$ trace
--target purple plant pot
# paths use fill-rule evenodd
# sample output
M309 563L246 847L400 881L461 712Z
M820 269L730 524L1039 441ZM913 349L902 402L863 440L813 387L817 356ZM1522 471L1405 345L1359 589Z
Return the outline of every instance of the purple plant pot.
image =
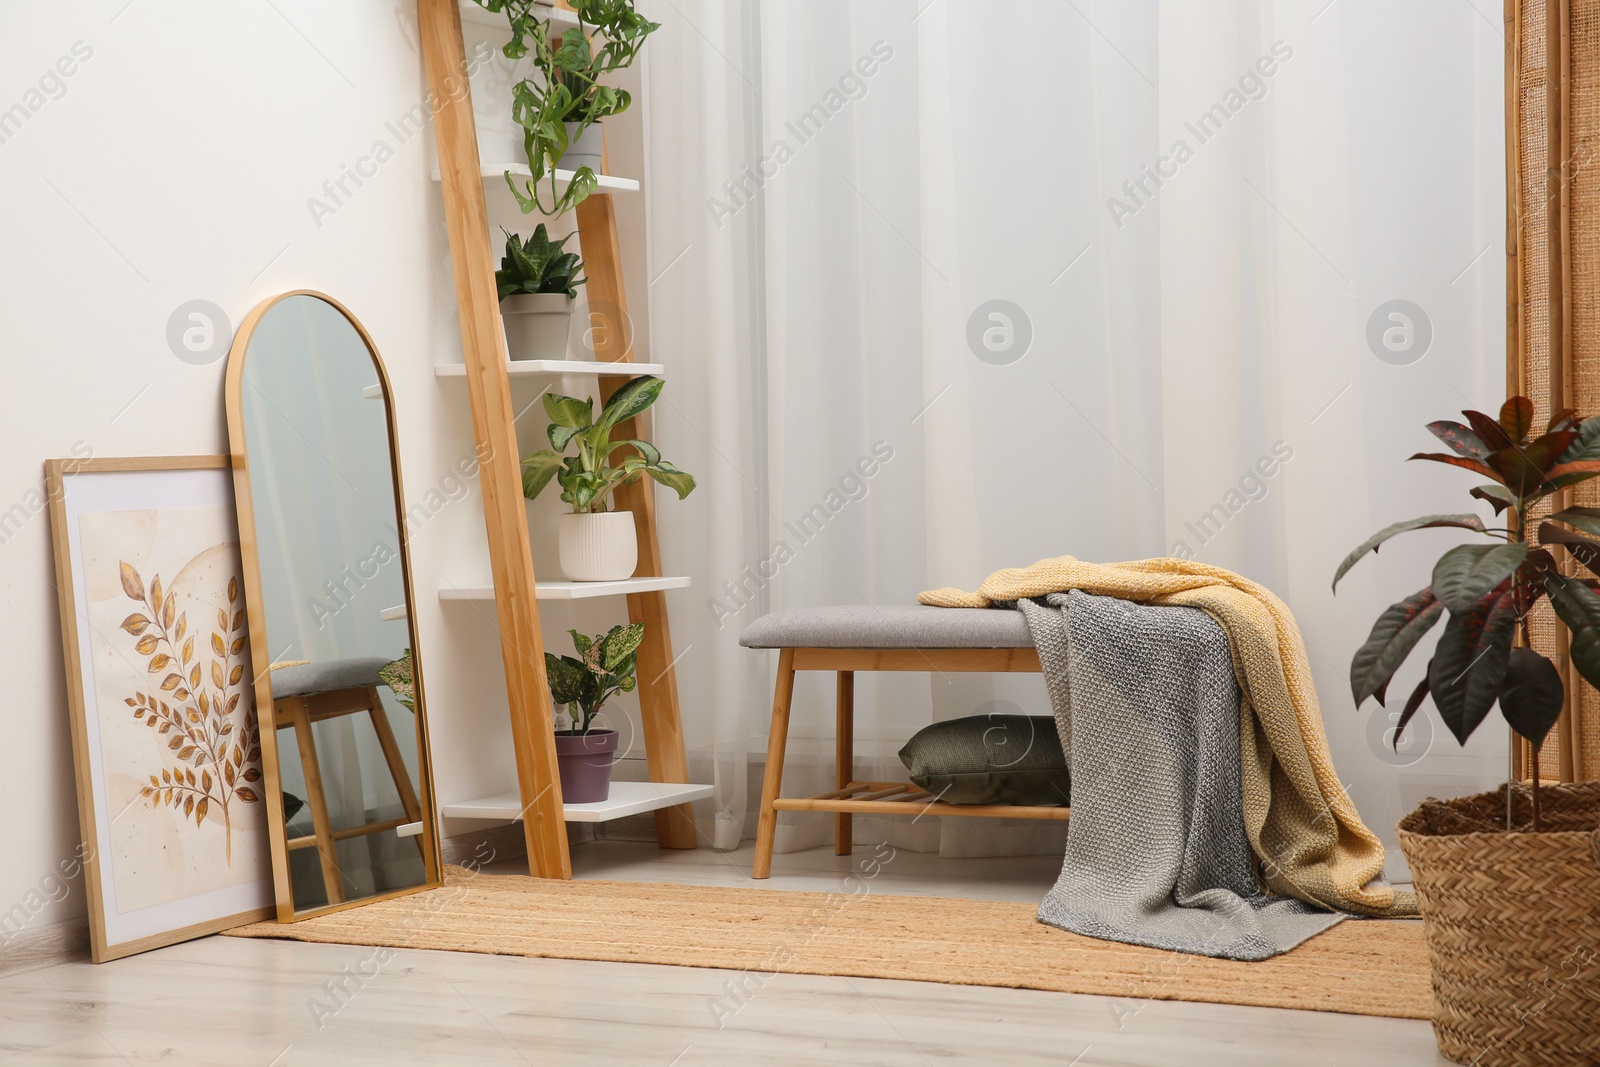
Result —
M613 760L618 741L618 732L611 730L591 730L587 735L567 730L554 732L563 802L568 803L594 803L608 799Z

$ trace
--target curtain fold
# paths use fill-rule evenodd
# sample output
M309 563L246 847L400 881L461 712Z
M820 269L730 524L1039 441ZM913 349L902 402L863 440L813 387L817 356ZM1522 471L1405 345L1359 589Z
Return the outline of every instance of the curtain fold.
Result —
M656 435L665 455L697 477L698 489L687 501L657 512L663 555L695 577L696 594L672 601L679 693L692 779L716 784L713 818L701 826L702 841L724 850L736 847L746 828L749 751L767 680L766 665L737 647L737 606L758 597L760 585L743 566L758 562L763 472L752 464L756 440L765 436L765 410L753 400L749 336L752 308L748 247L753 214L737 194L741 168L750 156L743 112L752 81L740 66L743 25L737 5L710 3L650 11L664 26L647 49L649 234L652 353L672 369L656 415ZM708 211L707 202L714 196L726 211ZM726 182L736 193L731 197L720 188Z

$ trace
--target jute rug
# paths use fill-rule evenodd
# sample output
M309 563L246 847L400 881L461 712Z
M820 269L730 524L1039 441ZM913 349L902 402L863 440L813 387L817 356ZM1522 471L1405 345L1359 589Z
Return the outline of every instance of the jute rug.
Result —
M1119 998L1187 1000L1421 1019L1432 1017L1430 974L1420 921L1350 919L1280 957L1254 963L1219 960L1091 939L1039 924L1032 904L874 894L868 881L857 895L602 881L553 881L522 876L482 875L451 867L444 887L290 924L258 923L227 931L234 936L600 961L659 964L746 970L766 977L776 972L915 980L1105 995Z

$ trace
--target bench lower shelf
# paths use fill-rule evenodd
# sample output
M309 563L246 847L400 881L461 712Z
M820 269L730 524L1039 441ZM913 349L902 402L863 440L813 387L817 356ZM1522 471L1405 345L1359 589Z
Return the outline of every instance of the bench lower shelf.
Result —
M879 782L854 782L842 789L808 798L776 798L773 803L773 810L872 814L954 816L975 817L1067 820L1071 810L1064 806L988 805L959 805L940 803L936 796L911 783Z
M602 822L709 798L713 795L713 785L612 781L608 799L602 802L564 805L564 819L569 822ZM523 809L520 794L514 790L503 794L442 805L442 817L493 820L520 820Z

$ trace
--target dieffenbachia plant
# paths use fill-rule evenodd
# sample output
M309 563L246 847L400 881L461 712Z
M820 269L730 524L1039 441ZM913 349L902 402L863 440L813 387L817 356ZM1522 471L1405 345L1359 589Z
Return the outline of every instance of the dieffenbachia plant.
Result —
M1474 513L1430 515L1387 526L1350 553L1335 571L1334 586L1364 556L1398 534L1416 529L1456 527L1483 535L1490 543L1463 544L1445 552L1434 566L1431 584L1385 610L1351 663L1350 680L1357 707L1370 696L1384 704L1388 683L1416 644L1447 612L1449 617L1424 677L1407 699L1394 731L1395 743L1429 694L1452 735L1463 745L1497 702L1509 726L1538 750L1559 716L1564 700L1564 680L1551 660L1529 648L1528 615L1544 595L1571 633L1571 662L1586 681L1600 686L1600 599L1595 578L1563 576L1550 547L1559 545L1592 574L1600 574L1600 508L1566 507L1539 524L1536 544L1528 537L1528 517L1545 498L1600 475L1600 417L1581 419L1571 409L1554 413L1542 434L1533 438L1534 404L1520 395L1505 402L1498 420L1478 411L1464 411L1467 422L1432 422L1427 428L1450 449L1450 453L1419 453L1411 457L1457 466L1491 479L1469 493L1490 505L1504 526L1488 526Z
M542 402L551 421L547 433L552 448L538 451L521 460L525 497L535 499L554 477L562 487L560 498L572 506L574 513L606 512L614 489L646 475L676 492L681 500L695 488L694 477L662 459L659 451L649 441L630 439L611 441L611 433L618 425L646 411L660 395L665 383L661 378L646 375L631 379L615 392L595 420L592 400L547 393ZM613 454L623 449L633 450L613 463ZM576 445L576 455L563 455L569 445Z

